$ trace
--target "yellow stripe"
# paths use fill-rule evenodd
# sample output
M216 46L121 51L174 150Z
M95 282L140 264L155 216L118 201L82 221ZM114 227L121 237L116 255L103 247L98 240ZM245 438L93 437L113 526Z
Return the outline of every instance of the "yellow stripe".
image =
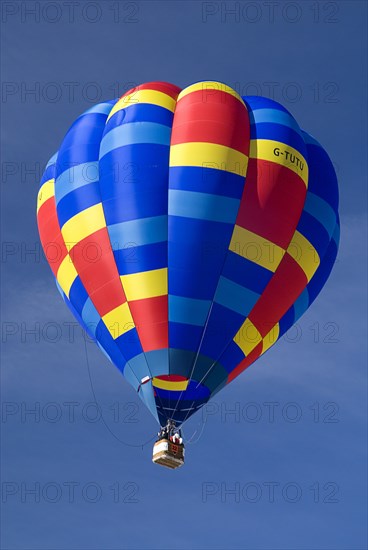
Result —
M58 269L57 274L57 280L60 286L64 292L67 296L69 298L70 289L74 281L78 275L73 263L71 257L67 254L64 259L61 263Z
M127 302L123 303L102 317L105 324L113 338L116 339L123 334L128 331L135 327L134 322L130 312L129 306Z
M307 188L308 184L308 166L307 162L300 152L292 147L280 142L271 140L259 139L250 141L250 158L257 158L273 162L288 168L298 175L303 181ZM290 162L292 158L294 162Z
M55 195L54 177L44 183L41 187L38 193L37 204L37 212L38 212L40 208L47 200Z
M229 249L233 252L275 273L275 271L280 263L285 252L281 247L254 233L235 224Z
M84 239L86 237L92 234L98 230L106 226L102 204L98 203L82 211L74 216L65 223L61 230L65 243L72 246Z
M214 168L245 176L248 163L248 157L242 153L226 146L205 142L190 142L170 146L170 157L169 166L197 166L204 167L208 166Z
M174 381L162 380L154 377L152 382L155 387L162 389L173 391L185 391L187 388L189 381L190 380L178 381Z
M167 268L163 268L161 269L153 270L134 274L124 275L120 277L123 285L124 291L128 301L137 300L159 296L168 294L168 279Z
M313 276L317 269L320 263L320 259L318 253L311 243L299 232L295 231L293 238L287 250L288 254L297 262L304 272L309 282Z
M280 332L279 328L279 324L277 323L266 335L263 339L263 345L262 354L266 352L271 346L275 344L279 336L279 332Z
M173 112L174 112L176 104L176 100L170 96L162 92L154 90L145 89L143 90L137 90L121 98L114 106L110 112L107 121L117 112L123 109L127 108L136 104L145 104L145 103L157 105L165 108Z
M249 319L247 318L234 338L234 342L240 347L246 356L262 341L261 335L257 329Z
M245 105L241 97L235 90L223 83L214 81L206 81L200 82L187 87L181 91L178 97L178 101L187 95L194 92L199 91L203 91L203 98L206 102L206 98L216 93L216 91L225 92L236 98L244 105Z

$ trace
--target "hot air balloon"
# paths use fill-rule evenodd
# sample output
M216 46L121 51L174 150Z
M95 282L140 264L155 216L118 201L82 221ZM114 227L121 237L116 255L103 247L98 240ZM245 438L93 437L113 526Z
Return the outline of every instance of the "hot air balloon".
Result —
M269 349L303 314L323 288L336 258L339 240L338 189L334 167L322 146L299 126L288 110L277 102L263 97L241 97L230 87L217 81L196 83L182 90L170 83L152 82L134 88L117 100L101 102L82 114L70 127L57 152L46 166L38 196L37 212L40 240L64 300L84 329L129 382L162 427L153 460L173 468L184 463L183 443L176 433L183 423Z

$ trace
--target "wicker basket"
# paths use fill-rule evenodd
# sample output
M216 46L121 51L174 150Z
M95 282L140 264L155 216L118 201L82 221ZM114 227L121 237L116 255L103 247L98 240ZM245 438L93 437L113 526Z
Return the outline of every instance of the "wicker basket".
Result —
M176 469L184 464L184 449L183 445L178 445L166 439L158 440L154 445L153 450L153 456L152 460L153 462L172 469Z

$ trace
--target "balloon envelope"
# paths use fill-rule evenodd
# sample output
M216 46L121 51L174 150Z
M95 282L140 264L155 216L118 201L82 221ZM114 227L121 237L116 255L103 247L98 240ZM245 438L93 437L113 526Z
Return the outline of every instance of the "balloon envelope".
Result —
M327 280L335 260L339 243L338 187L333 165L320 143L303 131L285 108L273 100L260 97L240 97L233 89L219 82L200 82L182 90L168 83L154 82L136 87L117 100L103 102L89 109L73 123L45 170L38 197L38 225L43 248L65 302L85 330L124 375L159 422L173 419L180 425L266 351L289 329L313 302Z

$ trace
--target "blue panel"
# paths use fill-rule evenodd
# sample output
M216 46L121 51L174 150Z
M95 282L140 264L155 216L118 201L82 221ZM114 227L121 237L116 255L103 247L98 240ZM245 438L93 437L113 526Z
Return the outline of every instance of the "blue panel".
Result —
M216 285L218 276L210 269L205 270L201 268L201 278L197 279L195 287L193 284L192 277L193 279L193 271L190 269L175 269L175 267L170 267L169 273L168 284L169 295L183 296L196 299L212 300Z
M234 173L222 171L214 168L204 167L175 166L170 168L170 189L175 189L214 194L214 195L230 197L236 199L240 199L243 192L245 182L244 177Z
M172 345L169 349L169 363L173 368L172 372L187 377L195 360L196 354L195 352L182 349L175 349Z
M99 170L97 160L92 162L84 163L65 170L58 176L57 183L57 189L55 195L55 199L57 203L70 192L93 183L98 182L99 176Z
M130 105L122 110L116 112L108 121L106 125L106 132L109 132L113 128L124 123L128 123L140 121L153 122L159 123L171 127L173 119L173 112L160 106L152 104L141 104Z
M138 334L136 328L132 328L132 329L118 337L115 341L116 344L123 354L126 360L129 361L134 357L142 353L142 349Z
M272 277L273 273L270 271L239 255L229 251L222 273L223 276L247 288L257 294L261 294Z
M226 370L221 363L214 361L201 354L196 358L196 359L192 375L192 379L198 380L209 388L211 392L212 392L227 379L228 374Z
M309 283L307 288L309 293L310 305L314 301L325 284L331 272L333 266L336 259L337 253L337 246L334 240L331 241L324 257L321 263L313 277Z
M98 152L95 148L99 149L102 136L101 133L104 129L105 123L107 117L105 113L89 112L91 113L86 112L83 115L76 119L69 129L62 142L62 148L64 152L67 152L79 145L76 149L81 153L83 150L82 144L86 149L93 152L94 157L98 156ZM87 161L87 157L85 160L81 160L75 164L80 164Z
M47 164L43 173L40 183L40 187L47 181L51 180L49 179L54 179L56 171L56 164L58 153L55 153L50 159Z
M287 109L277 102L271 99L260 96L242 96L242 98L247 107L249 111L254 111L258 109L272 109L279 110L288 114Z
M289 127L284 126L270 122L265 122L261 123L258 123L251 126L251 130L250 137L252 140L257 139L265 139L278 141L284 143L289 146L294 148L299 151L304 152L305 150L305 144L301 135Z
M57 207L59 224L60 224L61 229L65 223L75 215L88 208L96 204L100 203L98 180L97 182L89 184L79 188L76 190L71 192L61 199Z
M66 149L62 146L59 153L56 166L56 170L57 176L61 175L64 171L69 169L71 167L86 163L93 162L98 155L99 149L99 143L95 143L87 144L77 142L75 145Z
M139 182L149 187L152 183L150 179L145 182L145 176L153 174L155 181L158 171L168 173L169 146L161 144L147 143L136 143L114 148L99 159L100 166L105 168L101 171L103 176L110 174L115 174L116 178L105 183L113 188L120 188L122 183L133 182ZM122 125L120 131L122 132L126 125ZM112 132L105 134L107 138ZM162 162L165 158L166 162Z
M183 401L201 401L204 399L208 399L210 395L209 389L205 386L198 384L198 381L191 379L185 391L171 391L159 388L155 388L157 395L163 400L171 401L174 406L180 396L180 407L183 407Z
M123 370L123 374L126 379L133 388L134 388L137 392L140 384L140 382L132 370L129 363L126 363Z
M185 323L200 326L204 326L206 321L211 304L211 300L199 300L191 298L187 298L173 295L169 295L169 321L177 323Z
M129 362L130 367L139 381L141 383L142 379L148 376L151 377L151 373L149 369L147 361L144 353L140 353L140 354L130 359Z
M95 105L85 112L84 114L94 114L92 113L103 114L107 116L108 116L115 103L117 102L117 98L106 102Z
M92 184L91 189L95 192L96 202L100 201L99 191L93 184L98 175L97 165L100 139L101 140L106 118L106 114L88 114L77 119L68 132L61 145L57 159L55 189L55 195L58 201L68 192L80 185ZM85 163L94 163L86 167ZM78 165L84 165L79 168Z
M298 224L297 229L313 246L317 251L320 257L324 255L330 240L329 236L324 226L319 223L314 217L307 213L308 212L303 211Z
M158 187L163 190L162 200L164 200L167 208L167 185L169 153L169 147L164 145L150 144L136 144L115 149L103 157L100 161L100 169L101 195L104 200L108 200L113 197L123 196L127 193L138 192L143 196L148 192L154 192Z
M289 309L279 322L280 330L280 337L299 319L316 298L325 284L329 276L337 256L337 244L333 238L330 242L326 251L321 259L321 262L311 280L302 294L295 303L294 306ZM334 233L336 235L336 228Z
M214 360L217 360L238 331L243 323L245 316L229 309L218 304L214 303L200 349L203 354L210 357Z
M143 246L136 247L132 246L128 246L124 249L114 251L114 256L119 275L123 275L158 269L167 267L167 242L161 242Z
M139 392L139 394L141 398L144 402L154 417L159 422L158 414L157 412L156 403L153 391L152 386L151 384L146 384L142 386L141 385Z
M338 248L340 240L340 223L339 216L337 216L337 222L333 233L332 238L334 241L337 248Z
M309 307L309 295L308 290L306 287L303 292L300 295L294 304L294 313L295 319L299 319Z
M112 130L104 134L100 148L100 159L105 155L114 149L126 146L138 144L156 144L169 146L170 144L171 128L161 124L149 122L133 122L131 123L125 123L112 129Z
M204 278L209 290L214 292L227 251L233 230L233 225L193 219L169 216L169 256L170 268L190 270L192 274L189 282L193 288L193 293L195 293L197 287ZM176 282L171 281L172 277L169 276L169 285ZM172 293L180 295L179 291ZM191 297L201 297L193 294ZM205 295L203 299L207 299Z
M190 242L180 245L174 241L169 241L169 254L170 268L182 270L189 279L186 283L188 288L192 288L192 293L189 293L188 297L208 299L208 291L214 293L220 273L221 267L216 259L212 254L205 257L201 243L196 243L191 246ZM206 284L208 289L203 296L197 296L198 287L202 286L202 279L206 279ZM177 282L172 281L169 272L169 288ZM175 292L176 295L186 295L179 292Z
M230 224L234 224L238 210L240 201L237 199L216 195L176 189L169 189L169 204L168 211L170 216L178 216L188 218L193 218Z
M273 122L272 123L289 127L299 134L300 133L300 129L294 118L287 112L282 110L277 109L273 108L261 108L254 110L254 108L249 112L249 116L251 124L257 123L255 124L267 123Z
M246 316L248 315L258 299L260 295L222 276L219 281L215 296L215 302L222 305L227 308Z
M229 344L224 353L220 356L221 363L227 371L229 373L246 357L240 348L232 339Z
M81 314L85 303L88 298L88 295L83 285L79 276L77 276L71 286L69 293L69 298L76 310Z
M309 180L308 190L322 198L337 212L339 199L338 194L338 188L336 175L331 161L325 150L320 145L308 144L307 147L308 154ZM303 137L307 140L311 137L303 131Z
M171 348L179 348L188 350L193 351L191 350L197 351L203 330L204 329L200 326L169 322L169 344ZM174 366L170 362L170 367ZM171 372L176 372L176 370L172 370ZM189 376L189 372L185 375Z
M336 223L336 214L332 207L323 199L309 190L307 194L304 206L304 211L308 212L312 216L318 220L325 228L330 238L332 236Z
M59 284L57 280L55 279L56 286L62 297L65 303L75 318L82 328L82 329L86 331L90 338L95 341L95 339L94 335L85 324L79 313L65 294Z
M86 325L88 325L93 334L96 334L97 327L101 319L101 318L90 298L88 298L83 308L82 313L82 317Z
M51 167L54 167L56 163L58 154L58 152L57 152L55 153L54 153L47 163L46 166L45 170L46 170Z
M200 246L203 251L205 261L209 256L213 256L212 261L214 261L224 251L228 251L228 246L234 229L233 224L227 224L219 223L203 220L177 217L173 216L169 216L168 223L170 239L174 244L173 246L190 244L191 245ZM190 256L187 260L191 261Z
M103 321L101 320L97 327L96 333L96 337L100 343L104 348L110 357L115 366L121 371L125 368L126 360L121 351L116 344Z
M284 315L279 322L279 338L294 324L296 320L295 317L295 313L293 305Z
M167 215L161 216L151 217L123 222L119 224L112 225L108 227L109 235L113 250L117 250L124 247L128 243L133 243L138 246L167 241L167 229L168 219Z
M156 376L165 375L169 374L169 351L166 347L166 349L162 349L154 350L147 352L145 352L145 357L150 371L152 376Z
M138 218L142 218L167 215L167 203L165 204L157 191L146 191L140 194L140 198L134 194L124 194L108 200L104 200L103 205L106 222L107 225L112 225L127 221L134 220Z

